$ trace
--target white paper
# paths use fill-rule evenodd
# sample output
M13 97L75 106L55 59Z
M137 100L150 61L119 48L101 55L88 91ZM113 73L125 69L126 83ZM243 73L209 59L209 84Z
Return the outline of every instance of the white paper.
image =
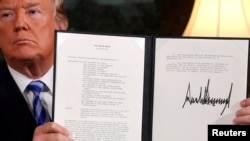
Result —
M190 39L157 39L156 43L155 66L155 76L153 114L153 134L152 141L207 141L207 124L232 124L235 112L239 107L239 101L246 98L247 84L247 80L248 40L244 40ZM224 103L215 102L214 99L224 101Z
M99 140L106 141L140 141L142 129L142 114L144 70L145 38L133 37L126 37L98 35L66 33L62 33L58 32L57 35L55 79L54 116L54 121L64 126L70 130L72 138L78 141L95 141Z

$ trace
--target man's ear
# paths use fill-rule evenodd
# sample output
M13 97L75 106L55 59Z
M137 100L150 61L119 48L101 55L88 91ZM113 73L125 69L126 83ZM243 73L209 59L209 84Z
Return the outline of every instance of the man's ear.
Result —
M56 21L55 25L56 23L56 29L59 30L67 30L68 26L68 21L65 19L58 19L57 17Z

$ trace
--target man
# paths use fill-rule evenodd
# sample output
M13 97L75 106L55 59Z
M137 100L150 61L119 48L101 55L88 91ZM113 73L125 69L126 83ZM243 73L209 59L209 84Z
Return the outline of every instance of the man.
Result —
M34 117L32 102L33 97L27 89L27 85L34 80L42 80L46 85L46 91L40 96L47 114L51 117L52 102L53 74L54 48L54 30L66 30L68 25L67 19L63 12L63 0L0 0L0 47L5 61L1 61L0 66L0 137L0 141L49 141L73 141L69 137L69 132L61 126L52 122L48 122L40 126L39 127Z

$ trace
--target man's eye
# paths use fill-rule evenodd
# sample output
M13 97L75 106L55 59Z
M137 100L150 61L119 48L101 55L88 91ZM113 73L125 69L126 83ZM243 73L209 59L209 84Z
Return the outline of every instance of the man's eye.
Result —
M14 13L12 12L5 12L1 13L1 19L4 21L8 21L12 19L13 19L14 15Z
M31 9L26 12L28 16L29 15L31 18L35 19L39 19L41 16L41 14L40 10L35 9Z
M7 17L11 15L7 13L4 13L4 15L3 13L1 17Z
M26 13L31 14L35 14L39 12L35 10L34 10L30 10Z
M12 12L2 12L1 15L2 18L5 18L10 17L14 15Z

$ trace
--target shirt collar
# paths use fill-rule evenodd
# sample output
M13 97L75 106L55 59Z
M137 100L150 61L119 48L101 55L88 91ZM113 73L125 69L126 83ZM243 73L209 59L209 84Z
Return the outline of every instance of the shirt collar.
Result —
M11 74L15 81L22 93L24 92L28 84L32 81L34 80L32 79L31 79L24 75L18 72L12 68L8 65L8 68ZM44 82L52 93L53 91L53 65L46 74L40 78L38 79Z

